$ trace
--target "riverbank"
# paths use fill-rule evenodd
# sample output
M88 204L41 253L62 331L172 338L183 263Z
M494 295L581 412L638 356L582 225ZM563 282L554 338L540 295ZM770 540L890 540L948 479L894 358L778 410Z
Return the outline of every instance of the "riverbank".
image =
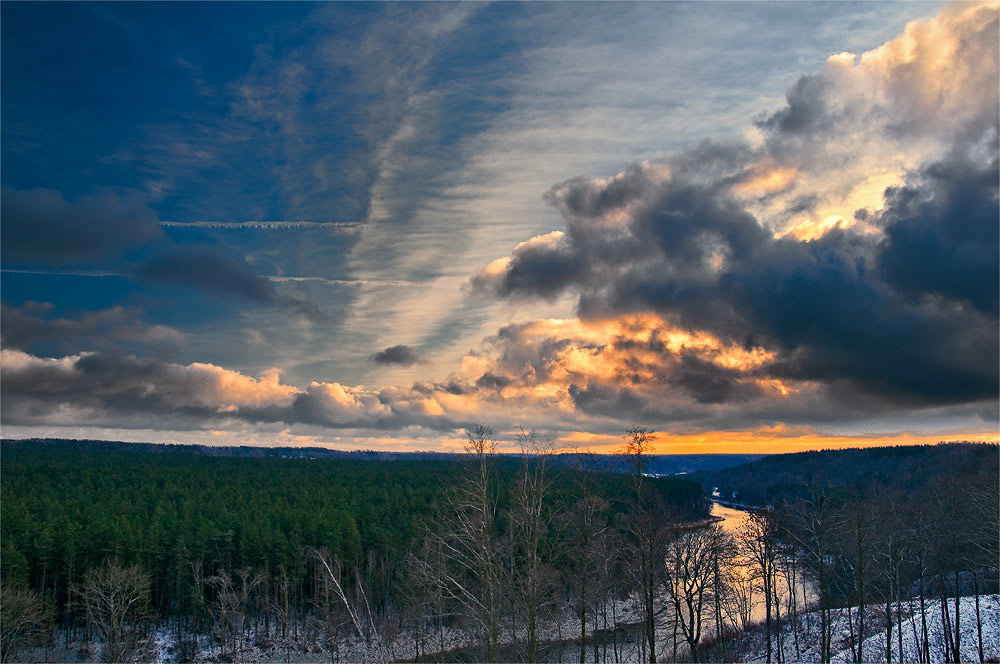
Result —
M861 644L861 662L918 662L922 651L934 662L947 661L944 631L945 622L952 630L957 621L959 625L960 660L970 662L1000 662L1000 593L979 596L979 613L982 623L982 661L980 657L980 631L977 627L975 597L960 597L957 618L954 599L949 600L947 612L943 614L939 600L926 603L922 617L916 601L902 604L901 633L894 620L888 645L884 606L868 606L865 613L867 629ZM772 660L786 662L820 662L820 616L817 610L798 615L797 621L783 620L779 634L772 637ZM723 643L722 649L732 660L750 662L765 662L767 657L767 641L764 626L759 626L737 635ZM852 645L850 619L857 623L857 608L831 610L832 630L832 662L854 663L857 644ZM923 624L926 624L928 637L925 645L923 638Z

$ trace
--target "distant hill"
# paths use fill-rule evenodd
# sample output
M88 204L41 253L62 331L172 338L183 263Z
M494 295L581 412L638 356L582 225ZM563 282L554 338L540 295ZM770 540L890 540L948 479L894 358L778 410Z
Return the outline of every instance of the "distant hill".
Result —
M464 453L423 451L407 452L362 450L347 451L316 447L213 446L209 445L169 444L45 438L16 440L4 439L3 444L41 445L72 445L80 449L112 449L157 454L193 454L217 457L276 458L299 459L344 459L392 461L397 460L455 460L464 458ZM652 455L647 456L647 473L660 476L688 474L701 470L716 470L739 465L762 457L764 455L732 454ZM559 465L603 472L627 472L627 465L623 459L615 455L575 453L555 454L555 460ZM504 456L519 456L517 453Z
M448 460L460 458L462 454L430 452L394 452L363 450L347 451L316 447L248 446L223 446L188 444L172 444L75 439L33 438L29 439L3 439L1 443L31 446L58 446L71 445L77 449L112 450L154 454L189 454L216 457L249 458L327 459L388 460L406 459L415 460Z
M713 471L741 465L761 458L766 455L754 454L691 454L685 455L651 454L646 457L646 474L661 476L689 474L699 471ZM629 472L628 464L622 457L611 454L592 454L566 453L557 456L558 462L587 469L609 472Z
M717 469L705 469L692 474L691 478L700 482L708 495L717 489L721 499L751 505L761 505L801 495L813 486L848 488L874 485L904 491L914 491L933 481L947 477L958 479L990 474L995 478L1000 474L1000 449L997 444L975 443L943 443L935 445L900 446L818 451L771 455L733 467Z

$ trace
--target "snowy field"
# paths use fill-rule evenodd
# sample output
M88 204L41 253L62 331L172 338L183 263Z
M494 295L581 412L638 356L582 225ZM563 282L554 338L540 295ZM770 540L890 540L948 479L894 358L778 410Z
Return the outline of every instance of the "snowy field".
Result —
M396 661L413 661L417 653L417 644L410 633L397 634L387 648L374 647L357 638L343 638L331 647L323 647L320 631L306 627L300 631L298 640L247 636L235 651L222 652L213 637L204 636L179 648L171 629L161 628L154 632L138 661L162 664L185 661L206 662L289 662L318 663ZM781 643L784 662L819 662L819 614L814 612L799 616L797 641L790 623L783 623ZM579 629L579 623L568 614L563 621L549 623L542 637L550 641L541 651L547 661L579 661L579 646L571 641ZM58 634L56 640L60 647L36 648L22 653L18 661L79 662L100 662L100 652L97 644L70 643L70 648L64 647L65 634ZM982 628L983 662L1000 661L1000 594L980 596ZM440 651L440 638L444 639L444 650L451 655L463 648L466 660L475 660L476 634L469 630L446 629L441 633L428 634L419 649L422 658ZM959 603L961 661L979 662L979 636L976 626L974 597L963 597ZM898 636L894 629L891 640L892 662L918 662L918 638L922 631L922 621L917 610L902 621L903 657L899 657ZM882 616L880 607L874 606L866 612L870 635L864 641L862 652L864 662L886 662L885 630L877 631ZM941 606L933 600L925 608L931 662L945 662ZM766 642L762 628L739 636L733 661L762 662L766 661ZM846 609L831 612L834 621L833 662L853 662ZM619 656L625 661L638 661L638 653L634 639L619 642ZM619 617L623 625L637 620L636 608L623 601ZM660 637L660 661L671 661L669 642ZM948 619L954 624L954 599L948 604ZM594 662L594 652L588 645L586 661ZM607 651L608 661L615 661L610 644ZM511 642L516 636L508 631L505 641ZM773 660L777 661L777 642L775 638ZM603 659L603 648L597 659Z

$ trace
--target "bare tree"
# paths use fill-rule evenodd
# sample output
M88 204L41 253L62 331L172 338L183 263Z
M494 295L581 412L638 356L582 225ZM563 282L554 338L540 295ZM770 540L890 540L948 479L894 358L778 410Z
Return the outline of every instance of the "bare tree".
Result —
M483 634L484 660L495 661L499 659L501 612L505 597L504 586L507 579L503 556L497 541L499 488L495 475L492 458L496 448L492 430L483 424L467 432L466 452L472 461L468 476L452 493L443 514L427 535L442 558L440 568L432 569L425 564L424 575L435 582L443 595L461 606L465 615L472 619Z
M811 578L818 595L820 622L820 633L819 654L821 662L829 662L832 655L832 628L831 611L833 603L833 589L835 573L834 558L835 544L843 525L842 515L835 509L828 495L821 489L816 489L805 500L784 504L782 515L788 526L783 532L795 547L802 552L805 570Z
M273 592L270 597L270 611L276 618L280 627L280 638L285 651L286 662L290 660L290 627L294 619L290 595L292 581L283 565L279 567L278 573L273 580Z
M881 493L871 495L873 512L880 515L879 523L873 530L873 553L872 557L874 582L874 588L883 601L883 615L885 630L885 662L892 662L893 650L893 635L897 637L897 659L903 660L901 624L894 620L894 610L897 620L900 614L901 584L901 573L906 554L905 545L906 541L904 524L899 517L902 502L899 496L892 493Z
M319 549L309 549L308 554L310 559L316 562L324 582L323 586L324 608L328 633L328 643L334 640L334 626L330 618L331 610L329 596L331 589L346 611L357 635L365 640L369 650L367 659L371 661L388 661L390 657L388 647L376 628L368 600L357 569L355 569L355 580L359 601L353 606L345 592L341 581L343 569L339 560L325 548ZM367 630L363 625L367 625Z
M852 601L848 606L849 632L853 657L855 662L864 662L864 643L868 629L866 625L866 609L872 585L875 524L875 515L871 512L875 503L871 491L867 495L853 498L845 503L841 509L843 524L840 541L840 553L850 568L853 582ZM857 604L856 623L852 615L851 604Z
M265 579L262 575L254 575L248 567L238 570L235 579L222 569L215 575L206 580L209 586L213 588L215 593L214 601L208 605L213 618L217 634L224 651L227 644L231 644L233 657L238 661L243 661L243 632L248 622L247 617L252 595Z
M548 564L551 557L546 545L553 513L545 501L550 482L546 472L547 457L554 449L553 440L521 427L516 437L524 460L522 471L514 488L510 519L512 534L514 538L512 571L521 606L525 614L528 650L527 655L529 661L538 661L538 628L540 613L546 603L551 584L546 582L551 578Z
M778 559L779 578L783 579L786 591L786 615L790 621L792 636L796 653L800 652L799 637L800 626L798 610L798 598L801 591L799 585L799 561L797 553L794 549L786 549Z
M733 537L718 525L720 532L714 543L715 551L713 556L712 583L713 617L715 632L716 649L722 648L725 624L723 618L723 607L731 587L727 571L733 568L737 557L736 545Z
M983 637L983 622L980 606L980 598L982 575L993 580L993 588L997 587L996 578L1000 556L1000 534L996 525L1000 522L1000 486L994 473L985 473L970 486L966 494L968 503L967 513L974 516L968 520L971 529L968 553L973 576L978 654L981 663L985 660Z
M665 561L665 586L682 634L689 648L692 661L698 662L698 648L702 636L704 618L709 605L715 599L713 595L718 573L718 559L725 549L727 536L717 523L709 526L682 530L667 543Z
M608 502L594 491L592 474L584 468L576 468L575 477L582 496L571 507L567 515L571 542L568 553L573 561L577 578L578 600L577 612L580 622L580 646L579 661L583 664L586 660L587 634L587 615L592 603L599 594L600 587L606 585L595 581L598 575L601 556L597 555L608 527L602 515L608 506Z
M773 514L769 509L751 511L738 533L737 537L746 555L761 581L763 588L767 637L766 661L771 664L773 655L772 637L774 633L773 616L777 596L776 587L776 564L778 549L776 540L777 530Z
M722 603L722 608L726 614L729 622L737 631L748 631L752 626L754 609L760 605L760 601L756 592L757 584L755 576L750 568L750 563L745 558L741 557L734 560L733 564L728 568L724 582L727 590Z
M33 590L17 586L5 581L0 586L0 661L4 662L15 661L21 649L45 636L51 621L41 596Z
M442 652L446 649L445 634L446 621L455 616L452 594L447 579L452 570L450 562L445 555L445 524L451 523L446 519L436 520L422 543L420 550L407 558L407 571L406 586L408 591L407 606L419 623L417 641L423 643L423 629L427 626L435 627L437 636L437 651Z
M628 466L635 497L631 518L631 540L630 552L634 555L632 569L641 597L643 639L648 659L651 663L656 663L656 602L663 571L663 548L666 538L664 515L656 513L658 507L648 489L647 474L647 456L651 452L655 436L650 430L633 425L626 430L626 443L619 452Z
M147 624L150 614L150 575L137 565L124 565L115 560L110 560L99 567L88 570L78 591L85 608L88 622L101 640L103 660L111 662L125 662L137 660L141 655L139 649L145 640Z

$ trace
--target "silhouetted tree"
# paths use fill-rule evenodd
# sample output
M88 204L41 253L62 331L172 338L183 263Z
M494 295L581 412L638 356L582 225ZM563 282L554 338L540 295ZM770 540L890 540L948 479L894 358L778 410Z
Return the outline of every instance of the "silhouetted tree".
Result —
M593 603L598 602L602 590L608 585L600 578L602 539L607 532L607 522L604 515L608 507L608 501L596 493L593 484L593 474L577 467L574 477L581 494L578 500L571 506L567 515L570 536L568 550L568 556L575 568L578 603L577 612L580 623L580 644L579 661L583 664L586 660L588 611ZM596 623L596 610L593 611Z
M774 608L777 602L776 573L776 563L779 552L777 540L778 531L773 512L769 509L757 509L749 513L748 518L739 531L737 536L745 555L761 581L765 606L765 620L767 635L767 651L766 655L768 664L772 663L773 649L772 638L774 634L774 623L773 618Z
M719 556L725 552L727 535L716 523L710 526L686 529L675 534L666 545L665 568L665 585L670 602L693 661L698 662L698 650L703 630L703 623L710 605L714 600L713 593L719 586L714 583L717 579Z
M667 536L666 526L669 521L662 504L650 491L646 476L647 457L651 453L655 436L650 430L633 425L627 429L625 437L626 443L619 453L628 467L634 494L634 501L630 517L630 546L628 550L632 558L631 569L641 596L641 602L644 649L650 662L656 663L656 621L658 592L663 579L663 554Z
M425 578L433 580L444 595L457 602L478 627L483 635L484 658L487 662L499 660L501 613L505 598L504 587L507 577L497 539L499 512L499 487L492 458L496 449L492 430L483 424L466 433L466 452L470 459L469 471L449 498L444 513L429 534L441 556L441 566L436 569L425 569Z

